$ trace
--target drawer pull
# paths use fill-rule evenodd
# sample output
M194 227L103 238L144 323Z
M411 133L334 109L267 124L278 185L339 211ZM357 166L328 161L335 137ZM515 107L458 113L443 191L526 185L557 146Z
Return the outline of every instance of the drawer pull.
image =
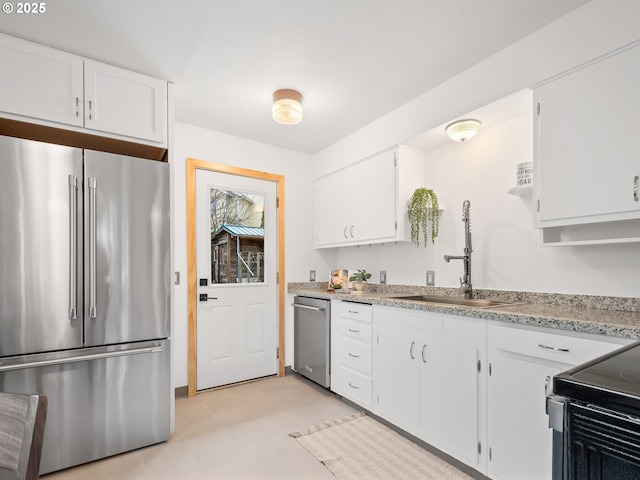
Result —
M560 348L549 346L542 344L537 345L541 348L548 350L560 351L561 352L570 352L570 350L565 348Z
M348 310L348 313L354 314L358 314L361 312L357 311Z
M355 333L359 333L361 331L353 329L349 328L349 330L348 328L349 332Z
M355 389L359 389L359 387L357 386L352 385L349 381L348 385L352 388Z
M360 358L360 356L359 355L355 355L351 353L348 353L349 356L353 358Z

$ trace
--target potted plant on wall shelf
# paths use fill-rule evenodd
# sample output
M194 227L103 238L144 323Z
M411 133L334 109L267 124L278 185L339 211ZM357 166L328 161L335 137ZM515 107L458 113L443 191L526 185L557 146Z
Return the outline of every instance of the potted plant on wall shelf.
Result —
M427 247L428 229L428 224L431 224L431 244L435 243L435 239L438 235L439 220L438 201L436 193L433 190L425 188L417 188L414 192L409 202L408 209L408 216L411 228L411 241L420 247L420 231L422 231L422 242L425 248Z
M365 289L368 279L371 278L371 274L366 272L365 270L358 270L357 272L352 274L349 278L349 282L354 282L354 289L357 291L362 291Z

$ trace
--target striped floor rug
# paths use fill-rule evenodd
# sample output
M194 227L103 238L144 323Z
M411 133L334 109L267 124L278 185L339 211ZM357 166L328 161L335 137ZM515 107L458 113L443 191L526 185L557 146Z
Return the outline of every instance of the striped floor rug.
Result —
M320 424L303 431L289 434L294 438L340 480L374 479L471 480L469 476L375 420L369 417L362 411L342 419Z

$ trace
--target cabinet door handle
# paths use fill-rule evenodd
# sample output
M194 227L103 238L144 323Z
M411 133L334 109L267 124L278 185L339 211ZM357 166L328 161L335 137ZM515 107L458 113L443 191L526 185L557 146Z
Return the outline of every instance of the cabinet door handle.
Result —
M348 385L352 388L355 389L359 389L359 387L357 386L352 385L349 381Z
M563 352L570 352L570 350L565 348L560 348L549 346L542 344L537 345L541 348L549 350L551 350Z
M413 351L415 345L415 341L411 343L410 350L410 356L413 361L415 359Z
M633 194L634 200L635 201L637 202L639 200L638 195L638 182L640 177L637 174L634 178Z
M345 226L343 232L344 238L346 239L348 238L347 231L348 226Z
M349 330L348 328L349 332L355 333L359 333L359 330L357 330L349 328Z
M76 96L75 99L75 111L76 117L79 117L79 97Z
M352 239L354 237L353 230L354 226L352 225L351 224L350 231L350 235Z
M353 358L360 358L360 356L359 355L355 355L351 353L348 354L348 355Z
M93 101L89 100L89 118L91 121L92 117L92 102Z
M422 352L421 354L423 363L427 363L425 356L425 353L427 345L425 343L422 348Z

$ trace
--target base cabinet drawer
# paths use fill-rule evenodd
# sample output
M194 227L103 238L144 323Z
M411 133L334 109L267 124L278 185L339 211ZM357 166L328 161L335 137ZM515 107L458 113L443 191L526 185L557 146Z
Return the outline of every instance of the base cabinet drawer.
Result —
M372 352L373 346L342 338L340 339L339 356L339 364L358 371L367 375L371 375L373 359Z
M339 324L339 333L343 336L349 338L356 339L365 342L372 343L373 333L373 326L370 324L366 324L359 322L354 322L346 320L341 320Z
M347 301L342 301L340 304L340 316L343 318L348 319L359 320L357 321L372 323L372 305L353 302Z
M621 344L595 339L582 338L573 336L504 326L495 327L495 347L505 352L511 353L567 365L578 365L610 352L622 346Z
M340 366L334 377L336 381L335 387L335 391L344 397L369 410L372 408L372 381L371 377L366 376L344 367Z

